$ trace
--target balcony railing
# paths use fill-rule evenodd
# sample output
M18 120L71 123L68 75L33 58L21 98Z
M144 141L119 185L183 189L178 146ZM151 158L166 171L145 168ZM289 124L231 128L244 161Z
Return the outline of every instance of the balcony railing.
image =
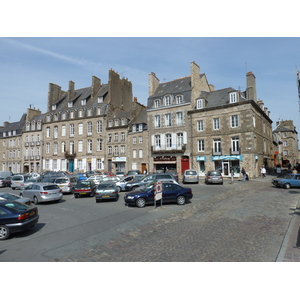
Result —
M185 151L186 149L186 144L184 144L178 145L175 144L171 145L157 145L151 146L151 151L154 152L164 152L173 151L171 152L178 151Z

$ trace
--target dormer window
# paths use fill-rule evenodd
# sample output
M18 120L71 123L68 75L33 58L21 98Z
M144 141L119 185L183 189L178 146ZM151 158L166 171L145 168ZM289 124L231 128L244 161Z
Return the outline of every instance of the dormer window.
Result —
M30 129L30 123L26 123L26 131L29 131Z
M168 94L168 96L165 96L165 106L167 106L171 105L171 98Z
M82 99L81 101L81 105L86 105L86 99Z
M139 130L140 132L143 131L143 124L139 124Z
M113 121L111 119L108 124L108 127L112 127L113 125Z
M53 104L52 106L52 110L56 110L56 104Z
M121 121L121 123L122 125L126 125L126 119L124 117Z
M69 109L70 108L73 107L73 101L69 101L68 104Z
M176 98L177 104L179 104L183 103L183 96L181 95L177 95Z
M103 97L101 96L102 97L98 97L98 103L103 103Z
M237 93L235 92L233 92L229 94L229 101L230 103L234 103L237 102Z
M136 132L136 127L137 125L135 123L132 127L132 132Z
M115 121L115 126L119 126L119 120L117 118Z
M78 117L81 117L79 118L83 117L83 110L79 110L78 113Z
M155 100L154 103L154 107L157 108L160 106L160 100Z
M204 99L197 99L196 102L196 107L197 109L201 109L204 108Z

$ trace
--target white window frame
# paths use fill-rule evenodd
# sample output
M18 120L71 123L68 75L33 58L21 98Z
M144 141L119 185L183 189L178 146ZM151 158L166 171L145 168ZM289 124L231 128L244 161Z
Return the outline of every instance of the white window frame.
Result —
M213 129L216 130L220 130L220 118L213 118Z
M235 115L231 116L230 120L231 122L230 121L231 128L235 128L239 126L239 119L238 115Z

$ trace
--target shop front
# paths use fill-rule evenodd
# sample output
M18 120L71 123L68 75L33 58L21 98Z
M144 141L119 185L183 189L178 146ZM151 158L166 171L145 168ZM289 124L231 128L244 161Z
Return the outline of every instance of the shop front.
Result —
M153 172L161 172L165 173L167 171L176 171L177 169L177 160L176 156L156 156L158 157L153 157Z
M224 177L231 177L230 173L231 167L234 171L235 177L238 177L240 174L240 162L244 160L242 155L231 155L225 156L227 155L223 155L221 156L211 156L211 162L213 162L214 169L220 171Z
M115 173L116 172L125 172L126 160L128 159L125 157L113 157L112 160L113 165L113 169L111 171Z
M204 176L205 174L206 166L205 168L206 160L206 156L196 156L196 161L198 169L199 175L200 176Z

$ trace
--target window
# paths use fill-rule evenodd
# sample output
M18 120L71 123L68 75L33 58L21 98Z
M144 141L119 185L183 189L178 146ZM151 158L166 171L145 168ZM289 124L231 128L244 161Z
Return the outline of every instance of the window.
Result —
M183 125L183 112L177 112L176 115L176 124L179 126Z
M108 154L111 155L112 155L112 146L108 146Z
M121 145L121 154L125 154L125 145Z
M62 125L62 130L61 134L62 136L66 136L66 125Z
M84 141L80 140L78 142L78 152L83 152L83 142Z
M111 143L112 141L112 134L108 134L108 142Z
M133 125L132 126L132 132L136 132L136 126L138 125L135 124Z
M116 119L115 122L115 126L119 126L119 119Z
M234 137L231 139L231 143L232 151L234 152L238 152L239 150L239 137Z
M83 123L79 123L81 124L78 124L78 134L81 135L83 134Z
M157 108L160 106L160 100L155 100L154 103L154 107Z
M160 135L155 135L155 146L158 148L162 147L161 146L161 140Z
M62 115L62 120L65 120L66 118L66 112L63 112Z
M114 146L114 156L119 156L118 150L118 146Z
M92 123L90 120L87 124L87 133L88 135L92 135Z
M143 143L143 137L141 136L139 136L139 143Z
M161 125L160 121L160 117L161 116L157 115L155 117L155 128L159 128Z
M92 116L92 109L88 109L87 114L87 116Z
M97 159L97 169L100 170L104 168L103 165L103 164L101 159Z
M234 103L237 102L237 93L235 92L233 92L229 94L229 101L230 103Z
M58 154L58 144L59 143L55 142L53 144L53 154L56 155Z
M176 99L177 104L179 104L183 103L183 96L182 95L178 95L177 94Z
M56 125L54 128L54 138L58 138L58 128Z
M221 151L221 139L214 139L213 142L213 148L214 152L216 152L220 153Z
M126 123L127 123L125 118L122 118L121 123L122 126L126 125Z
M196 108L198 109L202 109L203 107L203 99L197 99L196 102Z
M108 127L112 127L113 125L113 121L111 119L108 123Z
M92 153L92 140L89 139L87 142L87 153Z
M70 118L72 118L73 120L74 116L74 111L71 111L70 114Z
M61 144L62 153L65 153L66 149L66 144L67 143L63 142Z
M283 146L288 146L288 145L287 141L283 141Z
M197 130L199 131L203 131L204 129L204 124L203 120L199 120L198 122L197 120Z
M70 124L70 137L74 137L74 124Z
M168 94L168 96L165 96L165 106L167 106L171 105L171 98Z
M82 160L78 160L77 165L78 169L80 170L84 169L83 168Z
M143 158L143 150L141 149L139 149L139 158Z
M214 118L213 121L213 129L215 130L219 130L220 128L220 119L218 118Z
M238 116L236 115L232 116L231 117L231 127L233 128L238 127L239 123L238 125Z
M49 138L50 136L50 127L47 127L46 130L46 137Z
M75 146L74 141L70 141L70 145L69 143L70 147L70 149L69 153L72 154L74 154L75 148L74 149Z
M125 141L125 132L121 132L121 141Z
M139 124L139 131L142 132L143 130L143 124Z
M49 154L50 152L50 144L48 141L46 144L46 154ZM26 150L27 150L27 149L26 148Z
M103 103L103 98L104 97L100 96L98 98L98 103Z
M81 105L86 105L86 99L82 99L81 101Z
M204 150L204 139L200 139L199 141L198 139L198 152L203 152Z
M102 131L102 121L100 120L98 121L97 122L97 133L101 133Z
M178 147L182 147L183 143L183 133L177 133L177 143Z
M118 142L118 133L115 133L114 136L114 142Z
M169 113L167 114L165 114L165 125L166 127L170 127L171 125L171 114Z
M82 118L84 115L84 114L83 110L79 110L78 113L78 117Z
M137 154L137 151L135 150L133 150L133 158L136 158Z
M102 139L97 139L97 151L102 151Z
M136 144L137 142L137 138L135 137L133 137L133 144Z
M171 134L166 134L166 144L167 148L171 148L172 146L172 138Z
M286 150L284 150L283 153L284 156L287 156L288 155L288 151Z
M73 102L71 101L68 102L68 106L69 108L73 107Z

